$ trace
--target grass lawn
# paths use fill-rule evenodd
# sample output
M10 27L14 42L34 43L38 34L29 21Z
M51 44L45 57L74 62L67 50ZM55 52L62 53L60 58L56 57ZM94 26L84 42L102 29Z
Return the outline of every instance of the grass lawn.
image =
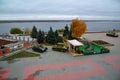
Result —
M39 57L40 55L41 54L37 54L32 52L31 52L24 51L20 52L16 54L9 56L3 59L6 60L12 60L17 58L21 58L32 57Z

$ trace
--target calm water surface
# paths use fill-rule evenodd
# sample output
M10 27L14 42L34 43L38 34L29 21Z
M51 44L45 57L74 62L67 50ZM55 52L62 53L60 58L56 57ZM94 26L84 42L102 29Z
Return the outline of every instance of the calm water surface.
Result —
M43 31L48 31L50 27L50 25L53 29L54 30L64 28L64 27L66 24L70 25L70 22L14 22L10 23L0 23L0 34L6 33L10 33L9 32L12 27L17 27L22 29L27 28L31 28L31 30L34 25L38 28L37 29L45 30ZM120 22L86 22L87 27L87 31L101 31L115 29L120 29Z

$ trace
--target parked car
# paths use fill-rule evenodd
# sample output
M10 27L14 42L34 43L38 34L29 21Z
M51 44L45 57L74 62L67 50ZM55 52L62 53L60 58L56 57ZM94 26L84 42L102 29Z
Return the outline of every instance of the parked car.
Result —
M67 47L65 47L63 43L59 43L55 45L52 47L52 50L62 52L67 52L68 51Z
M42 53L43 52L47 51L48 48L43 46L44 45L38 44L40 45L36 45L32 47L32 50L38 52Z

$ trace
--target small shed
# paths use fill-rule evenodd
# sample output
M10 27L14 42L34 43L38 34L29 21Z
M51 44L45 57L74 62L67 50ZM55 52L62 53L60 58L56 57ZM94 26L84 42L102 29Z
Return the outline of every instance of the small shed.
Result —
M73 56L83 55L83 53L82 53L76 49L80 49L77 47L83 46L83 43L80 42L74 39L72 40L67 40L68 46L69 47L69 51L72 55Z

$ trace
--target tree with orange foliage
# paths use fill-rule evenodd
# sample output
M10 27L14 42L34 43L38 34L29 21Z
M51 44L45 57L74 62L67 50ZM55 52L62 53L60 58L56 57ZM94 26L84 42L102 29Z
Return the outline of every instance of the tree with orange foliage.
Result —
M78 37L82 36L82 34L84 34L86 30L87 29L86 24L83 20L73 19L70 26L71 28L72 34L70 35L74 38L80 38Z

